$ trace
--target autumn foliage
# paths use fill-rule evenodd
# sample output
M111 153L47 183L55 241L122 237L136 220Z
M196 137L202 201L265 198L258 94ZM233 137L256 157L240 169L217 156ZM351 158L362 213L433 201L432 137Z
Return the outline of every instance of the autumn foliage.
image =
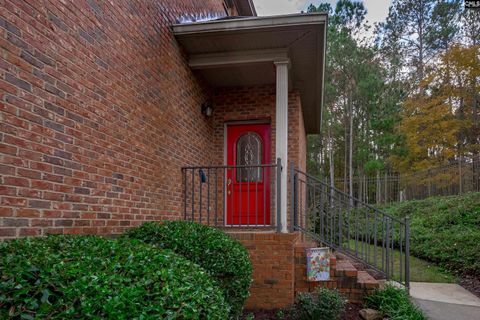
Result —
M408 154L402 157L394 156L390 158L392 164L402 171L425 169L442 164L451 159L461 155L466 156L478 154L479 150L478 140L478 123L474 123L476 110L474 104L475 94L480 91L480 83L475 83L475 79L480 76L480 65L476 57L480 52L480 46L464 46L456 45L440 56L438 63L434 65L426 78L421 82L419 91L409 97L404 101L398 130L404 136Z

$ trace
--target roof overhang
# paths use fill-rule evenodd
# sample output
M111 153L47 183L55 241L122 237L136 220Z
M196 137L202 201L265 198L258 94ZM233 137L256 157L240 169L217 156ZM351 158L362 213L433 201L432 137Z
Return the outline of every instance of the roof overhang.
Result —
M198 72L214 87L246 86L268 84L275 84L275 62L288 60L290 64L289 80L291 88L299 90L301 96L306 133L318 133L320 129L322 113L327 23L328 15L324 13L309 13L292 15L261 17L252 17L179 24L173 26L174 33L178 41L184 48L189 56L189 66Z

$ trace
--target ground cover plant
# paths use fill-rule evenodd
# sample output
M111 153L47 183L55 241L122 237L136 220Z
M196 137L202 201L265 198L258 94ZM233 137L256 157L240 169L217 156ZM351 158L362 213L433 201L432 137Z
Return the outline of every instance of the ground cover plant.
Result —
M403 219L409 216L410 224L410 239L411 269L412 281L433 282L455 282L458 278L450 273L465 276L472 276L478 278L480 274L480 193L470 193L459 196L435 197L425 199L400 202L378 207L392 217ZM359 225L358 229L362 239L368 240L359 242L359 249L369 257L369 261L373 261L374 253L376 249L377 257L381 255L381 240L386 231L384 230L385 224L378 224L375 229L371 226L372 216L370 215L370 224L365 220L367 210L362 209L355 209L350 212L350 225ZM393 244L395 249L392 253L394 258L394 279L398 279L399 265L399 224L395 223L389 232L393 235ZM355 241L346 239L343 245L347 248L355 249ZM377 248L373 247L374 239L374 230L377 230ZM402 242L406 231L402 230ZM403 254L405 250L403 241Z
M291 310L292 319L299 320L331 320L338 319L345 309L346 302L346 298L344 297L335 290L324 288L318 288L314 293L301 293L297 296L296 301Z
M220 230L215 228L186 221L169 221L164 223L152 222L146 223L127 232L124 237L130 239L137 239L160 248L170 249L202 267L217 281L224 293L225 299L231 306L231 317L236 318L240 315L245 301L249 294L249 289L252 279L252 267L247 250L243 247L241 243L233 239Z
M224 319L229 310L222 293L208 274L194 263L170 251L163 250L135 241L115 241L93 236L58 236L16 239L0 243L0 319Z
M386 317L391 320L426 320L426 318L418 308L411 303L407 292L403 289L390 286L386 286L384 289L375 291L372 295L367 296L365 299L366 300L365 307L374 309L379 311Z
M460 196L434 197L423 200L404 201L381 208L386 212L397 217L410 217L411 223L411 254L415 256L435 263L445 268L459 273L480 276L480 193L470 193Z

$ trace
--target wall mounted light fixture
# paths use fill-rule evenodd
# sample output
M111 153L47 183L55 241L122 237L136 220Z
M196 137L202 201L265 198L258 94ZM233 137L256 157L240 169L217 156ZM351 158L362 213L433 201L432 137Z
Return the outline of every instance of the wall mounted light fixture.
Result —
M211 117L213 114L214 109L213 107L213 103L209 101L202 104L201 109L202 114L203 114L207 117Z

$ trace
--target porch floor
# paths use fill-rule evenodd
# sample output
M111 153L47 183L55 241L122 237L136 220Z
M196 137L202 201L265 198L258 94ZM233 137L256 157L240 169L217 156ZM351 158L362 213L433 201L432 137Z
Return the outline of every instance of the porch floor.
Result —
M255 228L235 227L222 227L219 229L222 229L225 233L230 234L246 234L250 233L261 234L268 234L277 233L274 227L262 228Z

